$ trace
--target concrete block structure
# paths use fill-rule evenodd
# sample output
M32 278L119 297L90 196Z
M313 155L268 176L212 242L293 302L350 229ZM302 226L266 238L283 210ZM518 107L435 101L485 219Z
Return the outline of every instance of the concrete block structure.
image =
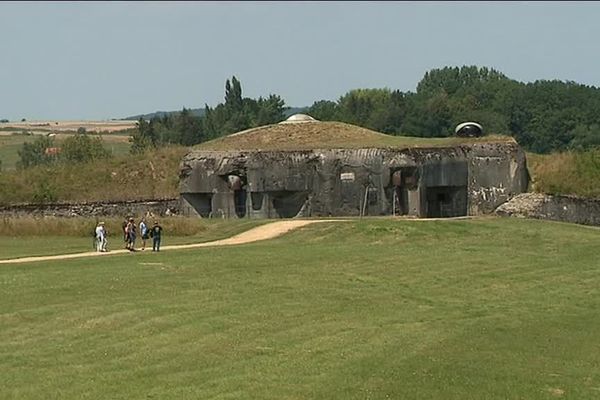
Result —
M180 174L180 191L184 206L204 218L274 218L401 215L420 217L449 217L488 214L515 195L527 191L529 179L524 152L512 138L492 139L480 138L461 141L457 138L424 140L417 145L414 138L409 141L350 125L336 122L319 122L307 116L296 116L282 123L248 130L206 143L191 151L182 160Z

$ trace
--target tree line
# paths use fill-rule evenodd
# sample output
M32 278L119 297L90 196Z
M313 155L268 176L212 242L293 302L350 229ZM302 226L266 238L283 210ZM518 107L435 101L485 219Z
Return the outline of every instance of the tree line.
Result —
M132 146L131 151L135 153L143 151L148 148L170 143L190 146L219 137L254 127L276 123L285 119L285 112L288 108L280 96L272 94L265 98L252 99L242 96L241 82L234 76L226 81L224 102L213 108L206 105L203 116L196 116L185 108L180 112L158 116L148 120L141 118L137 121L138 131L132 135Z
M473 66L435 68L425 73L414 92L404 92L387 88L354 89L341 96L337 101L317 100L303 111L319 120L345 122L387 134L424 137L444 137L453 135L455 126L462 122L473 121L483 125L485 132L512 136L528 151L538 153L569 150L583 150L600 146L600 89L570 81L540 80L530 83L519 82L494 69ZM285 119L288 107L280 96L274 94L256 99L243 97L241 82L234 76L226 81L224 101L213 108L206 105L201 117L185 108L175 113L168 113L148 119L140 118L130 139L132 153L140 153L150 148L171 144L190 146L246 129L279 122ZM41 138L32 143L25 143L21 152L21 167L53 162L57 160L70 161L108 156L97 142L83 134L62 145L61 155L56 157L45 150L53 145L49 138ZM78 146L83 149L75 151Z
M486 132L513 136L526 150L537 153L570 150L582 150L600 146L600 89L570 81L546 80L524 83L511 79L495 69L473 66L435 68L425 73L414 92L404 92L387 88L361 89L350 90L336 101L317 100L304 111L318 120L346 122L387 134L424 137L444 137L453 135L456 125L470 120L482 124ZM213 109L206 105L204 116L193 116L186 110L147 121L139 119L139 130L133 139L134 151L163 143L176 143L189 146L242 130L282 121L288 108L282 98L276 95L257 99L243 98L240 81L234 77L225 83L225 101Z
M453 135L455 126L462 122L473 121L482 124L486 132L513 136L526 150L537 153L570 150L583 150L600 145L600 93L600 89L571 82L540 80L526 84L510 79L503 74L493 69L466 66L461 68L449 67L428 71L418 85L415 93L378 89L359 89L348 92L336 102L320 101L313 104L307 112L319 120L336 120L352 123L388 134L425 137L443 137Z

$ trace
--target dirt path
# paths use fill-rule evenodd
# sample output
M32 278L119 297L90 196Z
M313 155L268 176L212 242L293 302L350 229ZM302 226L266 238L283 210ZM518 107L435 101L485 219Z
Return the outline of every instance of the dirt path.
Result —
M161 246L161 251L216 246L234 245L248 243L263 240L271 239L284 234L290 231L310 224L324 222L341 222L350 220L338 219L325 219L321 220L284 220L271 223L254 228L229 238L208 242L180 245L171 245ZM37 256L0 260L0 264L28 263L29 262L59 260L88 257L110 256L108 255L131 253L127 250L122 249L110 251L105 253L91 252L78 253L48 256ZM416 221L461 220L474 218L468 217L440 218L415 218L401 219L405 221Z
M194 244L162 246L160 251L214 246L233 245L248 243L263 240L271 239L293 230L310 224L322 222L338 222L342 220L283 220L260 226L226 239ZM131 253L128 250L122 249L106 252L107 253L89 252L48 256L41 256L27 257L4 260L0 260L0 264L36 262L41 261L60 260L76 258L107 256L115 254Z

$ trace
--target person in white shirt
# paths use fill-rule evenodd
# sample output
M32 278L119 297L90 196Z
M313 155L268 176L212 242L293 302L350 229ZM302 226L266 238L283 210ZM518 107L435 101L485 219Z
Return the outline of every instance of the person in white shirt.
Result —
M145 248L146 241L149 237L149 233L148 228L145 222L145 218L142 218L140 223L139 226L139 230L141 235L142 241L142 246L141 250L144 250Z
M96 228L96 250L99 252L105 252L107 251L106 246L107 248L107 232L104 225L104 222L100 222Z

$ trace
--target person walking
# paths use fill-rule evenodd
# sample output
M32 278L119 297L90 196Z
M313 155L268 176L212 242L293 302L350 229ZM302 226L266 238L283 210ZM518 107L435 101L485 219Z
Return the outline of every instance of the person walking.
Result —
M126 250L127 249L129 249L129 244L127 228L129 219L127 218L125 218L122 224L123 241L124 241Z
M155 220L154 225L150 231L150 236L153 240L153 250L151 251L156 251L156 252L160 251L161 237L163 228L157 223L159 222Z
M142 240L142 246L141 250L145 250L146 241L149 237L149 231L147 226L145 222L145 217L142 217L142 218L139 225L139 232L141 236Z
M107 232L104 225L105 225L104 222L99 222L98 226L96 228L96 250L99 252L105 252L107 251L106 246L107 248Z
M127 242L127 249L131 251L135 251L135 241L137 236L136 231L136 225L134 221L134 218L130 218L126 228L128 241Z

